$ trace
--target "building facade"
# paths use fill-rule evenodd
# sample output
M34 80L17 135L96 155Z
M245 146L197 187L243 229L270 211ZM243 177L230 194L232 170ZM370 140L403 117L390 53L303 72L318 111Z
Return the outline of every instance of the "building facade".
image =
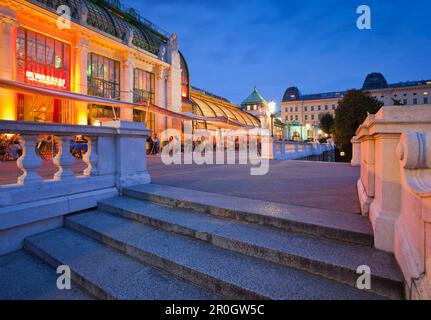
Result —
M187 118L184 114L193 112L193 104L190 98L190 78L187 64L179 49L176 34L169 34L142 17L134 9L125 7L117 0L80 0L64 1L42 0L5 0L0 3L0 104L0 120L32 121L87 125L97 125L103 121L120 119L130 121L145 122L148 128L157 133L169 128L181 129L181 121Z
M276 139L281 140L284 138L284 125L279 119L279 113L276 113L275 110L271 110L271 102L268 103L263 97L255 86L252 92L241 104L241 109L246 112L252 115L260 120L261 128L271 130L272 134ZM276 109L275 108L275 103L272 102L273 104L272 108Z
M343 98L345 91L323 93L302 95L297 87L290 87L285 91L281 105L281 115L282 121L288 125L288 135L289 139L312 140L319 138L323 134L319 130L319 122L322 115L328 113L334 116L339 100ZM361 89L368 92L386 106L391 106L397 104L409 105L426 104L431 104L431 80L415 81L388 84L383 75L379 73L372 73L367 76Z

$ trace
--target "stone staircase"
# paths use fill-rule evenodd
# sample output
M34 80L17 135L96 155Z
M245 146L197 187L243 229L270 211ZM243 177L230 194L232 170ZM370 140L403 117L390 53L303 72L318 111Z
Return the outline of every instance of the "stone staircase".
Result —
M122 196L99 202L97 209L65 217L64 227L25 239L24 250L54 267L61 265L70 265L74 282L96 298L107 299L291 299L403 299L403 277L392 255L372 248L373 236L367 219L356 215L227 196L164 186L149 184L125 189ZM362 265L370 266L372 276L372 292L356 289L357 268Z

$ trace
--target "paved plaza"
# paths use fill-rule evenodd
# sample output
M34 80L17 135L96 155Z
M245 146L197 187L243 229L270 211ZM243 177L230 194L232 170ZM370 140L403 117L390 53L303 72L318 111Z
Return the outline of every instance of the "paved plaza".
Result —
M360 212L356 188L356 183L359 177L359 168L353 167L346 163L335 163L304 161L270 161L269 173L264 176L250 176L250 165L175 165L165 166L159 157L151 156L148 160L148 167L153 183L209 192L254 199L339 211L356 214Z

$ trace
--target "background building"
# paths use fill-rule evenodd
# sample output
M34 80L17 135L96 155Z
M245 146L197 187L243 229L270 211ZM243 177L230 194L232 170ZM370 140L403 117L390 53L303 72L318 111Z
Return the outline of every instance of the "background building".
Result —
M345 91L323 93L302 95L297 87L290 87L285 91L281 105L281 115L282 121L288 125L287 134L289 139L298 139L303 140L319 138L319 121L321 116L326 113L334 115L339 101L344 95ZM392 84L388 84L383 75L379 73L370 73L366 78L362 87L362 90L370 92L372 96L379 100L386 106L398 104L412 105L419 104L431 104L431 98L429 96L431 92L431 80L403 82Z
M284 135L284 124L279 120L280 114L275 112L275 103L273 102L267 102L259 92L256 86L255 86L252 92L241 104L241 109L259 119L262 128L272 130L274 135L278 139L283 139ZM274 110L271 110L272 107Z

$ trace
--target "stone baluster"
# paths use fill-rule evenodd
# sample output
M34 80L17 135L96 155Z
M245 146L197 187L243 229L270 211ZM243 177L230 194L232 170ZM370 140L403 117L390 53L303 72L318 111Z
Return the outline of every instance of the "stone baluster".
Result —
M61 144L57 155L54 162L60 169L54 174L54 180L65 180L77 178L71 169L73 164L74 164L76 160L70 151L70 141L75 137L71 136L61 136Z
M97 169L98 157L98 141L97 137L86 137L86 138L88 142L88 149L83 158L84 163L88 165L87 166L83 173L85 177L86 176L96 176L98 173Z
M36 146L40 135L34 134L24 134L19 136L19 140L22 150L22 155L17 161L17 165L22 171L22 175L18 178L17 183L20 184L29 184L42 183L43 181L42 177L37 173L37 169L42 165L42 160L36 153Z

